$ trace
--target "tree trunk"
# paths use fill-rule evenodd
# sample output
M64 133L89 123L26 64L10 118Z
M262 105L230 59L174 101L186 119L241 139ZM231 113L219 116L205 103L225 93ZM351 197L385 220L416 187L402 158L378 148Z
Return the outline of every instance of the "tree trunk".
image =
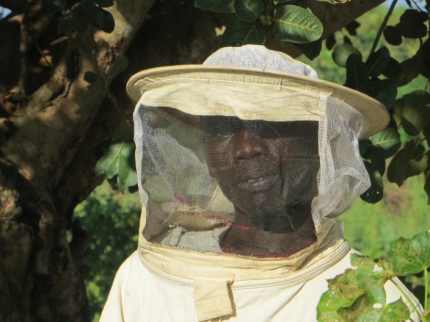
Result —
M0 21L0 43L8 45L0 48L0 297L0 321L88 321L87 304L83 276L88 270L83 260L91 239L73 218L73 209L103 180L94 173L95 162L105 153L105 148L95 149L95 145L106 142L124 115L130 119L133 107L124 90L127 79L138 70L162 65L200 63L220 45L220 38L215 32L231 20L233 16L200 11L194 8L192 0L180 1L119 0L109 10L115 18L116 29L110 34L99 31L87 33L83 36L92 49L87 53L66 37L58 37L56 30L57 17L42 8L39 1L29 1L29 7L25 12ZM327 32L333 32L383 1L379 0L353 0L350 4L333 6L328 4L312 1L311 7L324 23ZM105 83L95 97L91 98L87 83L83 78L85 71L92 71L101 76ZM293 55L298 55L294 48L271 38L267 47L288 51ZM126 50L130 63L127 70L114 79L115 71ZM92 98L94 107L79 114L75 112ZM67 240L67 230L72 230L73 240ZM124 111L118 114L118 106Z

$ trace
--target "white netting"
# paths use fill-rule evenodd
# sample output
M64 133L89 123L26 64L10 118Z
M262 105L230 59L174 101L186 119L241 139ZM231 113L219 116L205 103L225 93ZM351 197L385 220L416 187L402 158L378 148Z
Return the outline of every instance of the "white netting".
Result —
M235 66L261 68L286 72L318 78L316 71L309 66L301 62L297 61L282 53L271 51L262 46L257 46L249 45L236 48L230 47L222 48L206 59L203 65Z
M226 252L249 256L287 256L316 242L321 245L321 240L316 240L316 236L323 236L329 225L320 225L323 218L337 216L346 210L355 198L368 188L369 180L358 150L358 139L361 133L367 129L367 122L362 114L343 102L326 95L320 95L319 120L273 122L264 120L244 120L239 118L241 106L235 106L237 114L202 116L189 115L175 109L174 105L167 107L155 107L145 106L145 93L138 104L134 114L137 169L141 199L148 209L144 234L147 241L206 252ZM268 50L261 46L245 46L240 48L224 48L207 59L205 64L254 67L284 71L317 77L313 69L284 55ZM293 232L294 236L283 236L284 232ZM193 97L188 97L189 104L193 104Z

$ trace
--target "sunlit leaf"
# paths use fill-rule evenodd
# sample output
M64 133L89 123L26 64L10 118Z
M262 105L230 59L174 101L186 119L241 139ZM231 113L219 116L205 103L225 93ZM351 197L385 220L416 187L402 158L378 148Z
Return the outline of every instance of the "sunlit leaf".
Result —
M132 187L137 185L137 176L135 168L134 159L135 146L133 141L129 141L124 144L121 150L118 163L118 174L117 178L118 186L119 190L123 193L129 193L128 187Z
M381 175L377 169L369 162L364 160L364 164L369 175L370 180L371 184L371 187L367 190L360 196L362 200L363 200L369 203L376 203L383 199L383 183Z
M414 235L411 239L398 238L399 239L390 243L390 247L391 247L389 255L393 265L393 269L396 275L400 275L400 276L419 273L430 267L430 232L425 232Z
M105 176L106 179L110 180L111 185L119 189L123 193L129 193L134 191L134 188L137 184L137 179L134 161L134 156L135 146L132 137L132 130L126 122L123 122L117 130L112 138L111 143L107 152L97 163L95 169L96 174Z
M264 28L257 24L250 24L243 22L239 19L237 19L229 24L226 28L223 35L223 46L239 46L245 44L264 44L266 37Z
M401 143L400 139L400 135L396 129L390 128L385 128L385 129L374 135L368 139L369 141L365 152L362 154L364 158L369 159L386 159L391 157L397 152L400 147Z
M369 80L369 76L367 68L365 64L364 64L359 56L355 54L351 54L348 58L346 64L346 81L345 86L353 89L357 89L361 87L366 84Z
M401 300L393 303L386 304L386 294L384 288L384 284L393 274L389 271L384 269L385 265L380 265L381 270L375 270L375 264L371 259L354 254L351 254L351 262L355 269L348 269L342 274L328 281L328 291L323 294L317 307L317 321L322 322L343 321L341 322L363 321L396 322L407 319L410 314L406 306Z
M348 58L351 54L357 54L361 60L362 56L359 50L348 44L341 44L335 46L332 55L332 57L334 61L337 65L342 67L346 67L346 63Z
M230 13L234 12L234 0L195 0L194 6L199 9L211 11L216 12L221 12Z
M395 100L397 93L397 87L391 80L387 79L379 80L381 79L373 79L358 89L362 92L374 98L380 102L389 110L394 106Z
M383 34L385 39L387 42L388 43L395 46L399 46L402 42L402 36L400 32L396 27L392 26L387 26L384 30Z
M257 20L257 19L264 9L264 4L262 0L235 0L234 3L234 8L237 15L240 19L246 22L251 23Z
M396 102L396 108L398 104L401 109L401 113L402 125L406 133L412 136L418 135L423 129L430 121L430 106L428 106L430 103L430 94L421 90L417 90L413 92L404 96Z
M318 39L322 36L323 28L322 24L317 17L313 15L311 11L294 5L285 5L278 10L275 21L274 30L276 37L281 40L296 43L306 43L314 41Z
M382 74L382 73L387 67L390 61L390 53L387 47L381 47L381 48L369 56L369 57L366 62L366 66L368 67L369 71L369 75L372 77L377 77Z

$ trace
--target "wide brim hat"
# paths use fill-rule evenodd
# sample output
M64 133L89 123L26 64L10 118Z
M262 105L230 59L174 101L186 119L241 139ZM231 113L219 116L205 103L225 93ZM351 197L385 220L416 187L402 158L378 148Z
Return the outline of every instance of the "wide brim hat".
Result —
M262 46L245 46L237 48L251 47L268 52L282 58L288 66L282 70L290 70L294 72L276 70L279 66L273 67L267 57L263 63L259 62L255 65L269 66L265 68L243 66L231 66L231 58L214 60L209 59L224 49L230 57L232 49L234 57L238 56L238 50L231 47L222 49L208 58L204 65L180 65L154 68L138 72L130 78L127 84L127 92L134 101L139 101L146 106L157 107L169 107L177 109L182 112L197 116L210 115L235 116L247 120L286 121L313 120L318 121L325 117L321 111L320 105L323 98L328 96L345 103L361 113L368 120L368 129L361 134L360 138L367 138L379 132L388 124L390 117L385 107L378 101L364 94L346 87L316 78L316 73L308 66L295 60L283 53L271 51ZM241 65L249 65L248 61L232 64ZM226 65L219 64L226 61ZM241 61L243 55L239 55Z

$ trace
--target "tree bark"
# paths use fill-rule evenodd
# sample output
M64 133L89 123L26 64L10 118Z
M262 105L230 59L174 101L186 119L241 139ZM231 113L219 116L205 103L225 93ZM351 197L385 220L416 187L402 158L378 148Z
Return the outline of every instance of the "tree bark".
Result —
M0 297L0 321L88 321L87 304L83 276L86 271L83 259L91 239L77 222L73 222L73 209L103 180L94 173L94 166L106 149L94 149L95 145L106 142L121 120L121 116L116 109L112 97L130 120L133 107L124 90L127 79L138 70L163 65L199 63L220 46L220 38L216 33L232 19L231 15L204 12L194 8L192 0L180 1L126 0L118 1L109 10L115 18L116 29L110 34L99 31L86 33L85 38L91 46L91 51L87 53L66 37L58 37L56 30L56 16L42 9L39 1L29 1L29 8L19 15L0 21L0 43L8 45L0 48ZM349 4L336 6L312 1L311 8L325 25L325 35L338 29L384 0L353 0ZM89 98L88 84L82 77L87 70L101 75L105 82L92 108L80 114L75 113ZM270 38L268 47L298 55L296 48ZM128 68L113 80L114 70L126 52L130 62ZM72 230L73 240L67 240L67 230ZM106 96L108 89L113 94Z

